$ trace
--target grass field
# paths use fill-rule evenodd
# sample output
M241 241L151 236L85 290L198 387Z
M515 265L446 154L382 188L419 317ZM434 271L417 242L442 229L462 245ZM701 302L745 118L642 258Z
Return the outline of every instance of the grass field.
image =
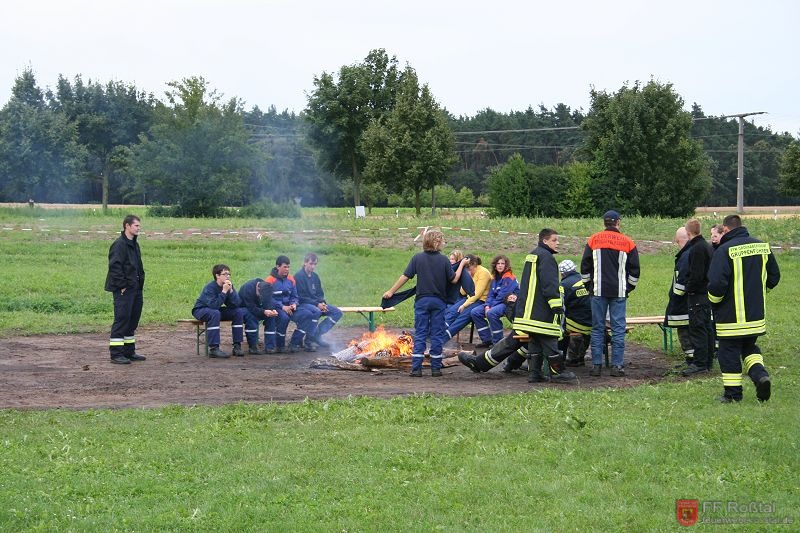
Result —
M759 342L774 380L772 401L759 405L748 382L741 405L719 405L712 400L721 390L720 378L665 382L625 390L551 391L473 398L414 397L389 400L368 399L215 407L72 411L0 411L0 530L159 530L372 531L376 530L513 531L543 530L660 531L677 529L675 499L748 503L772 503L772 512L707 512L700 517L800 522L798 422L800 376L795 361L799 346L792 306L800 299L797 251L778 254L783 281L768 297L769 334ZM0 240L5 275L0 276L0 336L107 330L111 320L111 297L102 291L108 246L125 212L30 214L24 210L0 210ZM144 324L168 324L189 315L192 303L216 261L230 264L237 286L250 277L264 276L278 253L289 253L297 269L309 245L285 233L263 240L214 238L142 239L147 278ZM391 221L403 227L432 225L532 232L547 224L571 235L588 235L597 229L597 220L486 220L466 211L423 220L390 211L356 222L335 210L308 210L301 221L143 219L144 231L200 229L368 229L376 231ZM372 244L319 241L313 250L321 255L319 270L331 301L348 305L373 305L401 272L414 248L411 231L399 232L396 244L382 235ZM662 314L672 269L671 250L643 256L641 286L630 296L629 315ZM624 230L636 239L670 240L679 220L626 219ZM752 233L799 243L796 219L753 221ZM505 236L476 234L458 236L458 246L491 257ZM659 349L661 336L656 328L637 328L629 339ZM390 325L411 326L411 307L406 305L384 319ZM765 530L768 524L756 523L733 528ZM77 234L81 229L111 233ZM521 252L511 259L521 265Z

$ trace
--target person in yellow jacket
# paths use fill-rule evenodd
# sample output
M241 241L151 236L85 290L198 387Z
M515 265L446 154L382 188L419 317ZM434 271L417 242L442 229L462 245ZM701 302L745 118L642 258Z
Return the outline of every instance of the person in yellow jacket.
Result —
M452 338L471 321L471 311L476 308L483 308L489 293L492 277L491 273L483 266L480 257L475 255L466 255L463 260L467 263L468 271L475 285L475 290L473 296L467 296L463 289L459 292L462 297L447 309L445 316L448 339Z

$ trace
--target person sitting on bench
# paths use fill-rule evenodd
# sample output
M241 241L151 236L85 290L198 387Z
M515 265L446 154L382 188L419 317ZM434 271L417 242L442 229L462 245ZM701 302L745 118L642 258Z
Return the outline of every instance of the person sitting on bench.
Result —
M208 354L210 358L228 358L229 354L219 349L220 339L220 320L232 321L233 354L237 356L244 356L241 346L243 338L243 322L244 310L241 306L241 300L230 279L231 274L229 266L222 264L212 266L212 274L214 279L205 285L192 310L192 315L197 319L206 323L206 335L209 348Z

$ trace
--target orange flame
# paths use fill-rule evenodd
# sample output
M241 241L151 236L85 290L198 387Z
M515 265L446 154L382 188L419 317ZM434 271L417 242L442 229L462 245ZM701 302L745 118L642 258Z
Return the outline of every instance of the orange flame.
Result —
M384 357L388 356L391 357L410 356L413 352L413 340L411 336L406 334L398 335L386 332L383 326L379 326L375 332L369 332L364 334L361 339L352 340L348 346L356 346L357 353L374 354L379 354Z

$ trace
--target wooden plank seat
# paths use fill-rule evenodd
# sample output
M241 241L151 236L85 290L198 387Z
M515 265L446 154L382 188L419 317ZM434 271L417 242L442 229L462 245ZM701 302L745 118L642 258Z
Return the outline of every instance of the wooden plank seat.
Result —
M179 319L177 324L190 324L195 326L196 342L196 352L198 356L200 353L199 349L201 341L201 337L205 348L205 355L208 356L208 347L206 331L207 327L206 322L192 318L190 319ZM221 322L232 322L229 320L221 320Z
M344 313L358 313L367 320L370 332L374 332L376 328L375 313L381 313L392 312L396 310L395 307L384 308L377 306L353 306L349 307L338 307L338 309Z

